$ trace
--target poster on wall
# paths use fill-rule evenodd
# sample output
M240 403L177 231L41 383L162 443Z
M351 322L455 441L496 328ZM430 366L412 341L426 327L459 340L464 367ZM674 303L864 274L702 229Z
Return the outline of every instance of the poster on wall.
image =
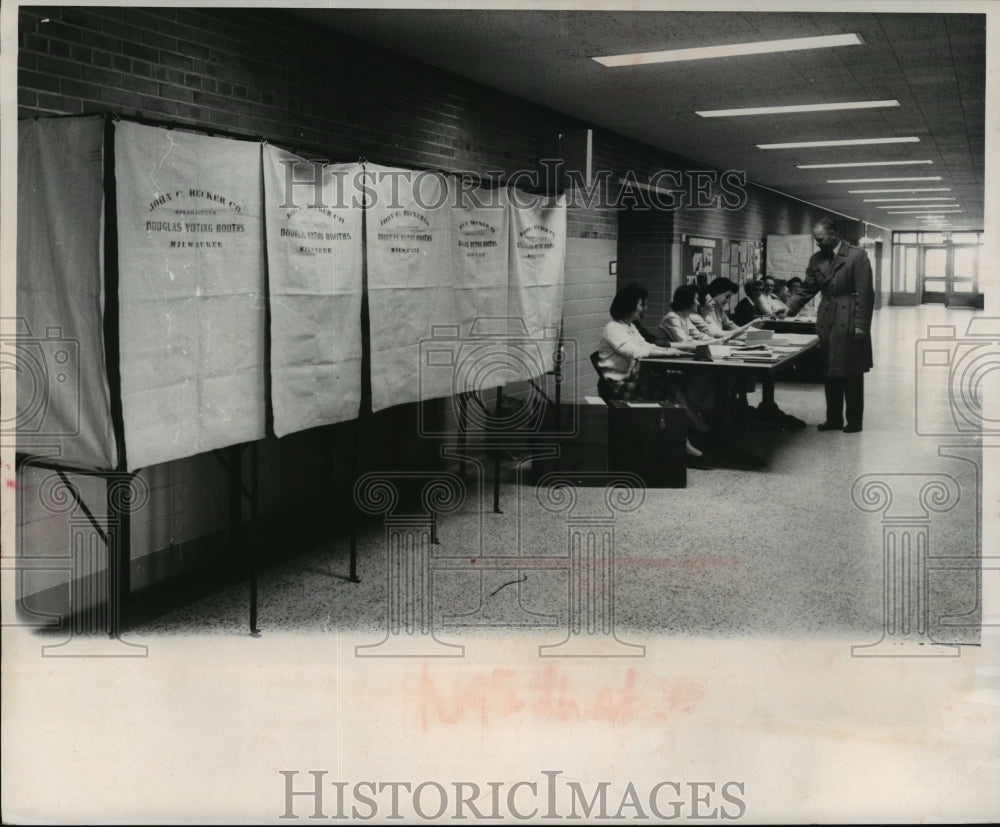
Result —
M565 278L566 238L567 234L566 197L546 198L519 192L511 196L509 241L510 247L509 315L513 321L523 320L523 335L534 344L522 352L526 355L521 360L521 379L533 378L553 369L555 352L558 346Z
M135 469L265 437L265 312L262 213L261 149L259 143L219 138L125 122L115 123L122 398L127 466Z
M450 371L421 371L422 353L445 326L454 326L459 315L452 287L451 217L449 179L440 173L403 170L368 164L365 168L366 189L373 195L366 216L366 238L371 337L372 411L421 400L453 395Z
M817 248L811 234L793 234L791 235L768 235L766 250L766 270L768 275L776 279L787 279L797 276L801 278L805 273L810 258Z
M354 419L358 416L361 391L362 207L360 187L362 168L359 164L332 165L309 161L267 144L263 149L271 348L270 352L271 392L275 435L280 436L313 427Z
M17 371L18 452L56 454L62 461L100 469L116 468L117 452L112 424L104 342L104 289L102 268L104 191L104 117L21 121L18 126L17 330L21 369Z
M684 271L685 283L700 289L705 288L710 281L724 272L723 257L723 246L724 242L718 239L700 236L685 236L682 252L682 266Z

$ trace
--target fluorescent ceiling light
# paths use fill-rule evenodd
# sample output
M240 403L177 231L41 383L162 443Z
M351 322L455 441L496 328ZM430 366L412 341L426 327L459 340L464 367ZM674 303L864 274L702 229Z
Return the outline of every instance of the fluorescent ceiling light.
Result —
M827 183L885 183L896 182L919 181L940 181L942 176L925 176L921 177L916 177L869 178L831 179L827 179Z
M874 138L816 141L767 144L758 144L757 147L762 150L842 146L853 146L920 142L919 137L913 136L906 137Z
M951 191L951 188L941 187L935 188L906 188L872 189L854 190L848 191L848 194L866 194L889 193L901 193L934 192Z
M818 164L811 164L795 165L800 169L852 168L859 167L888 166L897 166L931 164L934 163L930 160L922 160L906 161L899 160L895 161L885 161L842 163Z
M955 197L943 196L935 196L931 197L917 197L895 198L882 198L862 199L865 203L888 202L911 202L934 201L953 201Z
M896 210L913 212L924 211L936 211L961 206L956 202L944 204L929 204L917 206L909 206L893 204L887 205L881 205L877 207L878 209L889 210Z
M844 34L764 41L727 44L721 45L592 57L595 61L607 67L634 66L671 62L772 53L863 44L863 40L858 33Z
M773 106L749 108L727 109L696 111L695 114L705 118L785 114L808 112L899 107L899 101L894 100L878 100L835 103Z
M931 217L929 214L915 213L911 211L891 211L886 214L907 215L917 218L925 219ZM964 212L959 209L946 209L944 210L939 210L934 213L935 216L942 214L951 214Z
M878 206L879 209L933 209L936 207L947 206L951 205L958 206L958 201L954 198L946 199L952 203L948 204L916 204L896 203L886 204Z

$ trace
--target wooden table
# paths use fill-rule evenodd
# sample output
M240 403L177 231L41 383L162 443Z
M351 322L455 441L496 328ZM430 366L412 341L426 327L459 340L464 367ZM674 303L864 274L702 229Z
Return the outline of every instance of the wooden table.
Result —
M805 317L795 316L776 319L768 319L763 321L762 328L768 330L772 330L776 333L781 334L816 334L816 317Z
M765 362L742 361L722 358L731 352L732 348L728 346L711 346L713 361L699 361L692 356L680 357L647 357L640 360L642 370L667 370L712 377L715 413L711 429L716 436L725 436L733 432L735 423L730 404L729 391L732 379L744 376L763 380L765 395L761 407L765 420L780 422L784 419L802 422L783 413L773 401L773 375L788 368L816 349L820 343L816 334L800 333L789 333L776 336L775 340L778 344L770 346L776 357L773 361Z
M826 368L820 351L816 349L807 356L796 361L789 371L782 377L783 381L788 381L812 383L824 383L826 376ZM762 328L774 331L776 335L789 334L816 334L816 318L795 316L787 318L764 321Z

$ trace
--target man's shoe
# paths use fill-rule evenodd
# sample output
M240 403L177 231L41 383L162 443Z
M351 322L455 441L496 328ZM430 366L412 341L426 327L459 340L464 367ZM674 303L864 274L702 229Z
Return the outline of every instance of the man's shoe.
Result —
M856 433L862 431L862 426L859 424L855 425L846 425L843 429L843 433Z
M840 430L844 429L843 423L824 422L818 425L817 428L818 431L827 431Z

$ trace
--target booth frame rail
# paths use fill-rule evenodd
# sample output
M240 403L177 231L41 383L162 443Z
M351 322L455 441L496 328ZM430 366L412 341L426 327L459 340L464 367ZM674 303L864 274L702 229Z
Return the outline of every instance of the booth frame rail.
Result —
M459 472L463 477L466 472L468 405L472 399L486 412L486 404L473 391L456 394L457 435L456 439L459 458ZM560 425L562 373L561 360L557 359L553 370L547 372L545 376L553 376L555 384L554 400L550 399L547 394L536 382L534 378L527 380L532 391L537 394L546 406L554 406L555 427L558 431ZM492 454L493 463L493 512L499 514L503 513L500 504L500 471L502 446L496 446L487 449L487 454ZM503 397L503 386L497 386L495 390L496 397L494 415L499 417L502 409ZM560 334L557 352L561 352L563 344L562 334Z
M117 638L129 627L131 596L131 484L143 469L125 470L101 470L57 462L43 456L16 454L16 472L22 475L27 468L52 471L57 474L76 504L107 548L105 631L110 638ZM258 568L254 543L243 544L242 502L244 498L250 503L250 527L256 527L259 514L258 443L244 443L213 451L229 480L229 510L227 530L229 550L235 558L242 550L246 552L249 587L249 627L251 634L258 635ZM99 478L105 481L107 512L103 523L93 514L76 485L70 479L71 475ZM242 463L243 453L249 446L251 461L249 489L243 482ZM72 613L82 607L70 607ZM26 559L18 549L19 559ZM228 460L223 457L223 451L229 454Z

